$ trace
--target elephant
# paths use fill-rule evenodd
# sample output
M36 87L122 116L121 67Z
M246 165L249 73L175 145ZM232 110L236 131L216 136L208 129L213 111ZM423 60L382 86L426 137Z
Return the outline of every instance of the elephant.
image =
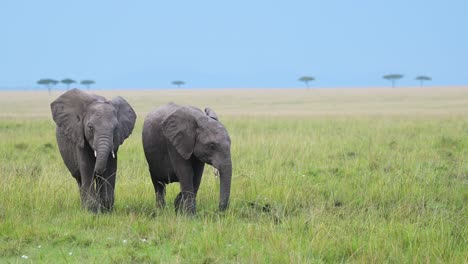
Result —
M86 93L78 89L74 89L64 93L51 103L52 117L56 124L56 136L59 150L66 166L71 174L77 181L79 188L82 208L95 213L112 211L114 202L114 194L117 166L117 154L119 147L132 132L136 119L136 115L133 109L126 100L119 96L110 101L101 96Z
M182 106L172 103L153 109L145 118L143 127L142 136L144 151L156 196L156 203L158 207L165 207L165 185L172 182L180 182L180 191L174 202L176 212L195 214L196 210L196 197L200 184L205 164L213 165L220 173L219 211L223 211L228 208L231 188L232 169L231 152L231 139L226 129L220 122L215 112L210 108L206 108L204 112L193 106Z

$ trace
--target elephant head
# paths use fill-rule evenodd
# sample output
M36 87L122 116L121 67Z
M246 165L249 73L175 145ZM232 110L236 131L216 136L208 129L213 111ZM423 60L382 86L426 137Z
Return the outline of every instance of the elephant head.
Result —
M65 93L51 103L51 107L53 118L57 125L69 140L82 149L88 147L92 149L96 158L96 162L94 172L98 175L102 175L106 168L107 161L110 155L114 157L119 147L132 131L136 120L136 115L131 106L122 97L117 97L110 101L108 101L103 97L86 93L76 88Z
M189 107L181 107L167 117L163 124L163 133L168 140L175 148L180 155L186 160L190 159L192 155L203 162L211 165L217 169L220 173L220 194L219 209L222 211L228 207L232 174L231 148L231 140L227 131L224 126L220 123L216 114L212 109L206 108L204 113L198 109Z

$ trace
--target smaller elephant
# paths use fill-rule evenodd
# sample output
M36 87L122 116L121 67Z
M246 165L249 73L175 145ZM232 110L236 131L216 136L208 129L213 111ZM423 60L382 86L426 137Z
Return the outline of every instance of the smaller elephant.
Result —
M206 108L204 112L194 107L181 106L171 103L155 109L148 114L144 122L142 139L145 154L156 195L156 204L161 207L165 206L165 185L172 182L180 182L180 192L174 201L176 212L181 211L194 214L196 210L196 196L200 185L205 163L209 164L219 170L220 176L220 194L219 209L222 211L227 209L229 203L232 172L231 149L231 140L225 127L220 123L216 114L212 109Z
M117 156L118 148L131 133L134 127L136 115L131 106L121 97L117 97L110 101L101 96L86 93L78 89L74 89L64 93L51 104L52 117L56 124L56 134L58 147L64 162L71 174L76 180L79 186L82 206L92 212L96 213L100 210L104 212L112 210L114 202L114 194L117 166Z

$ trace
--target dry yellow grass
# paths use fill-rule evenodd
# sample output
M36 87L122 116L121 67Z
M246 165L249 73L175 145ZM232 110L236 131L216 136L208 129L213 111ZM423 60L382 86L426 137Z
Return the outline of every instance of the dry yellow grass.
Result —
M389 89L385 88L325 89L235 89L191 90L102 90L91 91L109 98L119 95L127 99L133 106L141 118L154 107L170 102L194 105L200 107L210 106L216 110L219 114L233 116L380 116L437 116L464 115L468 114L468 86L462 87L410 88ZM43 118L50 117L49 103L62 93L57 91L50 96L44 91L1 91L0 96L0 118Z

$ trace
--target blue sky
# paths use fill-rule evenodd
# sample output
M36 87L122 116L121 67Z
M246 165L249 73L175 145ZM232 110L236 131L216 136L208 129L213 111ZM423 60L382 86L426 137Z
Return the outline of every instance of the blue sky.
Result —
M205 1L160 1L142 0L138 1L96 0L65 1L61 0L2 0L0 6L0 88L35 88L37 79L46 77L60 79L68 77L78 80L89 78L97 80L96 88L166 88L175 79L185 80L189 88L262 87L302 87L297 80L302 75L316 76L317 80L311 85L319 87L340 87L385 86L389 83L380 77L388 73L400 73L405 75L400 85L417 85L414 76L425 74L433 77L432 85L468 85L468 1L377 0L331 1L294 0L282 1L269 0Z

